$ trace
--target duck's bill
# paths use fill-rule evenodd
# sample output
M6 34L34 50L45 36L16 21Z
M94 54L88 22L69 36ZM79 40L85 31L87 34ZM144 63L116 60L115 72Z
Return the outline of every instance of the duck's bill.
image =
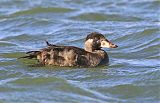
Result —
M116 48L119 47L115 44L114 44L111 42L107 40L103 40L101 43L101 47L108 48Z

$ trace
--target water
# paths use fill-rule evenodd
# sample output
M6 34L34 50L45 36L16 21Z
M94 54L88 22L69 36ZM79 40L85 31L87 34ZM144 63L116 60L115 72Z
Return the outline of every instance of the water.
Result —
M147 103L157 103L160 99L160 65L159 58L160 50L159 48L160 40L159 36L160 32L160 0L81 0L6 0L1 0L0 3L0 76L0 103L69 103L113 103L117 102L124 103L136 103L140 102ZM119 46L117 49L105 49L108 53L110 58L110 62L109 66L93 68L71 68L49 67L29 67L29 65L36 62L33 60L18 60L15 58L22 56L27 51L40 49L47 45L43 42L46 40L54 44L69 45L83 47L84 40L87 34L94 31L101 32L110 40Z

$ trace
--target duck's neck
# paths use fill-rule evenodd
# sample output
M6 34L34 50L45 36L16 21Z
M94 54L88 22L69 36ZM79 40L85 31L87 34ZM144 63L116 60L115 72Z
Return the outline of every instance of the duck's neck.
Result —
M91 45L88 44L84 46L85 51L91 52L94 53L101 51L104 51L101 49L96 49Z
M108 60L108 55L107 54L104 50L100 49L96 49L96 50L91 47L85 45L85 50L92 53L97 55L97 57L100 57L98 58L103 59L107 57Z
M93 52L94 51L93 48L92 42L88 41L86 41L84 47L85 50L89 52Z
M89 52L93 52L93 51L92 47L91 47L87 45L85 45L84 49Z
M93 39L88 39L90 40L85 41L84 49L89 52L95 52L96 50L100 50L99 45L95 44L93 41Z

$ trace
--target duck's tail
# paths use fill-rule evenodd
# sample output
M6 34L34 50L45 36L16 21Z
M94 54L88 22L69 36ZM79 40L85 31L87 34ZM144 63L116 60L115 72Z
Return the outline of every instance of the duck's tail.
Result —
M41 54L41 51L30 51L25 53L28 55L20 57L17 59L25 58L30 59L37 58L38 55ZM47 41L45 41L47 45L47 46L58 47L55 45L51 44Z
M30 59L37 58L37 55L39 55L40 51L28 51L30 52L26 52L27 56L23 56L18 58L18 59L25 58Z
M55 46L57 45L51 44L46 40L45 41L48 47L49 46Z

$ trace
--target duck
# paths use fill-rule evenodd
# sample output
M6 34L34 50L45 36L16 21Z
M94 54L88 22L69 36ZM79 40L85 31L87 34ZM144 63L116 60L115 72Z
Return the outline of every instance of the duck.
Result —
M117 48L118 46L107 39L106 39L104 35L98 32L93 32L88 34L85 40L84 46L84 50L83 48L81 48L73 46L64 46L51 44L47 41L46 40L47 47L43 48L39 50L26 52L26 56L20 57L21 58L33 59L34 57L38 62L38 64L43 65L59 66L66 67L75 67L73 66L80 67L94 67L102 65L108 65L109 61L109 57L106 51L101 48Z

